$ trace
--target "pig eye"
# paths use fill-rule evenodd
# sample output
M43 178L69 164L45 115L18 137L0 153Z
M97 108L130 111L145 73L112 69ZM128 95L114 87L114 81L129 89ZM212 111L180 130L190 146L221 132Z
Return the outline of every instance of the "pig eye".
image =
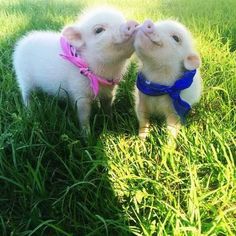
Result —
M180 42L180 38L178 36L174 35L172 35L172 37L178 44Z
M99 34L104 31L106 30L102 27L98 27L100 28L96 28L94 32L95 34Z

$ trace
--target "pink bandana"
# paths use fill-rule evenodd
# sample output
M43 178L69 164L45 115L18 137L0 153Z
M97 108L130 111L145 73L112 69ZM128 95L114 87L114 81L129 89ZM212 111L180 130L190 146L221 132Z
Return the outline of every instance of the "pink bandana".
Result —
M85 76L90 80L90 84L91 88L92 89L95 96L95 98L98 94L99 90L99 83L103 85L112 86L113 86L119 83L119 81L109 81L101 77L96 75L91 71L90 70L88 65L85 60L84 60L76 54L76 49L71 45L70 45L64 37L61 37L60 41L61 47L62 49L64 54L60 54L60 56L74 64L75 66L79 68L81 74Z

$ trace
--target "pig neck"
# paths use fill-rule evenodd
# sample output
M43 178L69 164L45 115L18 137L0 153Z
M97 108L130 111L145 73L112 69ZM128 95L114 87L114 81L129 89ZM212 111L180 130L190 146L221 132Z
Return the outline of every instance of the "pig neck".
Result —
M121 78L125 69L125 67L126 61L124 60L120 62L114 63L105 64L98 60L94 60L94 58L91 58L86 55L83 55L86 61L89 66L90 70L95 74L107 80L114 81L120 81Z
M121 63L114 64L106 65L105 65L101 63L90 63L89 65L91 69L95 74L100 76L104 78L105 79L110 80L114 80L118 81L121 79L123 72L125 64L125 62Z
M143 66L141 70L142 72L145 76L147 80L164 85L169 86L173 85L176 80L180 77L183 71L181 65L175 64L177 65L171 64L159 65L155 65L143 64Z

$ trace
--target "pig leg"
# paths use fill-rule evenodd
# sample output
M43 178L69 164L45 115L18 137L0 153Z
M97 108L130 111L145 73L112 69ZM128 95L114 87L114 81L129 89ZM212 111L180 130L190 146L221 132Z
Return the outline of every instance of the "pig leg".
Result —
M115 98L116 90L117 90L117 86L115 86L111 91L110 89L105 92L107 93L105 93L100 97L100 101L101 107L105 114L110 116L111 114L112 116L112 105Z
M90 122L91 104L91 99L89 98L80 98L76 100L77 112L78 117L80 125L82 131L82 135L85 137L87 137L89 136L91 132L90 127Z
M149 131L149 117L146 116L148 115L144 114L146 113L142 111L138 111L138 115L136 116L138 116L139 124L139 137L142 139L146 139L147 136Z
M176 138L178 134L180 127L181 126L179 118L176 114L172 113L170 114L166 117L167 124L167 128L168 132L172 135L173 138Z
M29 105L29 100L31 91L34 90L34 87L32 83L29 78L23 79L18 74L18 79L17 77L19 84L19 88L20 86L22 96L23 102L26 107Z
M21 87L22 97L24 105L27 107L29 104L30 90L24 87L25 88Z
M168 146L174 148L175 150L176 146L176 142L175 142L179 131L181 126L179 117L174 113L170 113L166 118L167 125L168 137Z
M147 137L149 129L149 112L146 106L142 100L140 100L137 105L136 110L137 117L139 122L139 136L141 139L145 139Z

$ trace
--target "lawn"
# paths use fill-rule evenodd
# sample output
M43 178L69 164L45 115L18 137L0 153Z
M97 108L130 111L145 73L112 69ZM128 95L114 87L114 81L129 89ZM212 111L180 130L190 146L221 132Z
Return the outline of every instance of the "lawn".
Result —
M5 236L51 235L55 236L103 235L236 235L236 143L235 138L236 117L235 113L236 97L236 0L155 0L105 1L124 12L128 19L135 19L140 22L148 18L155 20L168 18L177 19L186 25L194 35L202 60L201 71L204 83L204 91L201 101L192 111L177 140L178 148L171 152L165 145L167 138L165 126L160 120L153 120L151 133L145 143L137 137L138 124L134 111L132 93L138 68L137 60L133 56L128 70L118 92L114 107L112 120L106 118L98 108L94 107L91 123L94 135L86 145L80 135L76 115L68 101L62 102L56 98L39 93L33 95L30 109L25 109L22 103L20 93L16 83L11 57L16 40L29 30L60 30L64 25L72 22L83 9L99 2L94 0L53 0L49 1L39 0L0 0L0 160L0 235Z

